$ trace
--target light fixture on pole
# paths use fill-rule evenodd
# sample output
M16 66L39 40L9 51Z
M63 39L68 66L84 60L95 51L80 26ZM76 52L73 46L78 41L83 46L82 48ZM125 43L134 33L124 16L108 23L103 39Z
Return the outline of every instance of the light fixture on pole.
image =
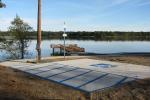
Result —
M64 21L64 31L63 35L64 39L64 59L65 59L66 53L66 46L65 45L66 45L65 41L67 40L65 40L67 36L66 31L66 25Z

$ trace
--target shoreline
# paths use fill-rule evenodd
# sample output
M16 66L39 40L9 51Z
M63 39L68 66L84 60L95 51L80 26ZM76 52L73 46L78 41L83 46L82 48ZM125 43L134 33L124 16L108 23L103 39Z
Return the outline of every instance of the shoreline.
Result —
M134 53L130 52L126 52L116 53L90 53L86 52L88 53L83 54L85 53L79 53L79 55L83 55L87 56L92 55L90 56L94 55L93 56L99 55L97 56L150 56L150 52L134 52L136 53L132 52Z
M119 56L117 57L126 56L139 56L146 57L150 57L150 52L145 53L147 52L140 52L132 53L128 52L116 53L104 53L106 54L102 53L91 53L85 52L87 53L80 53L70 54L66 57L73 57L75 55L76 56L80 56L78 57L82 56L86 56L85 57L89 56L93 57L93 56L97 57L98 56L105 56L103 57L107 56L105 57L110 56ZM7 61L16 60L16 59L5 59L5 60L0 58L0 62ZM42 57L43 58L50 58L53 57L51 58L56 57L63 57L63 55L59 56L60 55L56 56ZM35 59L33 58L26 58L29 59ZM17 59L17 61L18 60L20 59Z

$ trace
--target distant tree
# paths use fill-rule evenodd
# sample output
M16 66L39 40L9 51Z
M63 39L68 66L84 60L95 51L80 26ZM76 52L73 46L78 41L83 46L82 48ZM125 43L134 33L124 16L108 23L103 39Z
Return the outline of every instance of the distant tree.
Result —
M0 8L3 8L7 6L3 3L2 2L1 0L0 1Z
M3 38L2 42L3 40L3 42L0 43L0 48L3 49L11 55L11 57L15 58L19 58L24 59L24 55L28 53L27 51L27 47L28 48L30 43L30 39L29 39L27 34L33 30L32 27L31 27L21 19L20 19L19 15L18 17L17 15L11 23L11 26L9 27L9 31L11 38L12 39L7 40L9 39Z

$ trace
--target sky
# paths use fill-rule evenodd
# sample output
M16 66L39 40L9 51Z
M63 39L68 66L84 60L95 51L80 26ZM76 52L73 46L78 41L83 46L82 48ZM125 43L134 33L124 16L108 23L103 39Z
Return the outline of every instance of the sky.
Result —
M63 25L64 21L66 22L67 30L68 31L150 31L150 0L42 0L42 30L47 31L62 31L63 29ZM5 8L0 9L0 30L5 31L7 31L11 21L15 18L16 14L18 15L26 22L36 30L37 30L37 1L39 0L1 0L8 6Z

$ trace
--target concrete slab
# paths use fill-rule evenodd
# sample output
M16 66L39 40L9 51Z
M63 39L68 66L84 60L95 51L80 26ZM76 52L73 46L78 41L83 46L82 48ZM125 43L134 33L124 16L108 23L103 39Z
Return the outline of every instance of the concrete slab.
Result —
M49 68L58 66L59 67L63 66L64 65L56 64L45 64L47 65L43 64L45 65L41 64L37 64L37 65L27 67L29 66L26 66L17 68L23 71L32 70L33 70L41 68Z
M48 77L61 73L75 69L77 68L69 67L71 68L67 67L59 67L58 69L54 69L52 70L40 73L35 74L37 75L45 78Z
M36 75L42 78L44 78L48 80L57 82L61 84L75 88L81 90L89 92L101 89L104 89L113 86L125 83L126 82L132 81L135 80L135 77L138 78L136 77L140 78L149 77L150 74L147 73L150 72L150 68L146 66L142 66L130 64L119 63L115 62L103 61L87 59L77 59L75 60L63 61L50 63L36 64L32 64L23 62L6 62L0 63L0 65L2 65L14 68L19 70L24 71L33 75ZM105 64L103 63L109 64L116 65L116 67L110 68L99 68L91 66L91 65L95 64L99 64L101 63Z
M126 76L130 77L137 78L141 79L148 78L150 77L150 66L137 65L133 64L123 63L108 61L101 60L87 59L78 59L74 60L64 61L54 62L56 63L72 66L76 66L80 68L85 68L94 70L98 71L102 71L103 72L115 74L120 75ZM95 64L109 64L114 66L116 67L105 68L91 66Z
M11 62L7 61L9 62L2 62L1 65L6 66L10 67L8 66L10 66L14 68L18 68L24 66L31 66L35 64L22 63L18 62L13 62L9 61Z
M90 72L81 76L76 77L72 79L65 81L63 83L71 86L78 87L91 81L96 79L97 78L106 74L106 73L94 71L93 71L91 72Z
M37 68L30 70L24 71L26 72L33 73L31 74L36 74L42 72L43 72L43 73L54 69L61 68L63 67L58 66L54 66L50 65L52 66L48 66Z
M134 78L130 78L128 77L127 79L120 83L122 84L128 82L136 80Z
M68 79L70 79L74 77L76 77L82 74L82 75L90 71L91 70L83 69L79 69L65 73L61 74L51 77L47 78L58 82L62 82Z
M95 90L107 88L112 86L116 84L122 80L123 78L124 80L124 77L116 75L114 75L110 74L106 76L98 79L93 82L90 83L79 88L90 92L92 91L96 91Z

